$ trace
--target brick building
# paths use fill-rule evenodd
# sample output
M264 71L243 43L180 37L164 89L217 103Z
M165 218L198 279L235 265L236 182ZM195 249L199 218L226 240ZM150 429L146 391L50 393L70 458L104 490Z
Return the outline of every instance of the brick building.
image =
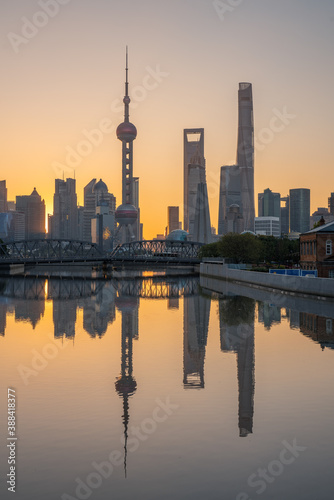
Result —
M318 277L329 278L334 278L334 222L329 222L301 235L300 238L300 267L305 270L318 270Z

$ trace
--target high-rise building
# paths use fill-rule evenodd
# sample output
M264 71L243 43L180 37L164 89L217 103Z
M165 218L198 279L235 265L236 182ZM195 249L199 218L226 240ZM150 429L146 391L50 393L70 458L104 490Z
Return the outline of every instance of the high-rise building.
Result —
M167 235L171 233L171 232L175 230L180 229L179 212L179 207L177 206L169 206L167 210L167 220L168 218L167 225Z
M334 215L334 193L331 193L331 195L328 199L328 208L331 215Z
M227 215L231 206L238 206L242 214L241 189L240 169L239 169L238 165L231 165L229 166L222 166L220 172L220 186L219 205L218 228L218 235L222 235L227 233Z
M53 239L64 239L75 240L78 236L78 214L77 205L76 184L76 180L70 178L65 181L60 179L55 180L54 208L53 215L50 219L51 227L49 227L49 232Z
M133 142L137 136L137 128L129 120L129 106L131 101L129 95L128 70L128 50L126 50L126 71L125 94L123 101L124 105L124 122L119 125L116 132L117 137L122 143L122 204L117 208L116 215L116 219L119 225L118 233L120 237L119 239L121 243L127 243L136 239L133 228L136 224L138 219L138 211L135 205L135 195L134 190L135 186L133 174Z
M260 217L255 217L255 232L257 235L272 236L279 238L281 235L280 218L271 216L264 216Z
M16 208L17 212L22 212L25 216L25 239L36 239L45 237L45 202L37 192L35 187L31 195L19 196L16 197Z
M288 196L281 198L280 218L281 220L281 235L285 236L289 234L289 196Z
M200 153L198 149L197 151L191 158L188 165L187 175L188 189L187 207L188 225L188 230L191 235L193 235L194 231L195 214L197 199L198 184L206 182L205 167L205 161L204 157Z
M240 169L241 194L242 212L245 226L244 229L254 231L255 206L254 201L254 136L253 113L252 83L239 83L238 101L239 109L238 136L237 157L237 164Z
M258 194L258 217L268 217L266 216L279 217L280 219L280 193L274 193L269 188Z
M299 189L291 189L290 192L289 211L289 215L290 233L294 232L299 233L304 233L310 230L310 190L301 188Z
M3 213L7 212L8 209L7 204L7 193L6 180L2 180L1 182L0 180L0 213Z
M249 83L240 83L238 97L238 134L237 157L237 164L235 165L221 167L220 180L219 214L218 217L218 235L226 234L232 227L237 228L239 233L245 230L254 231L255 206L254 203L254 137L253 112L252 85Z
M97 216L97 207L106 203L109 208L109 214L115 214L116 204L116 199L113 194L109 193L107 185L101 179L96 183L96 179L92 179L84 188L84 199L83 222L83 240L90 242L92 241L92 220Z
M185 231L189 231L189 212L190 198L191 196L189 190L190 190L189 177L189 164L191 164L195 155L201 158L201 162L205 162L204 158L204 128L198 128L196 129L185 129L184 132L184 222L183 226ZM205 171L205 163L204 164L204 173Z

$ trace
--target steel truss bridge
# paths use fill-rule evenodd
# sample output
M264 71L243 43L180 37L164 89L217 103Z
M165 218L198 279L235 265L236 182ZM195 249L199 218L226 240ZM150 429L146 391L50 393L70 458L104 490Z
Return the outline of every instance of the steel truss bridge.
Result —
M21 263L40 263L73 262L75 261L82 262L94 260L103 260L103 254L97 245L85 242L72 240L33 239L35 240L30 240L14 242L8 242L0 244L0 262Z
M112 253L102 252L98 245L86 242L70 240L37 239L24 241L0 243L0 263L14 264L19 263L35 264L70 263L80 263L99 262L107 264L131 264L150 265L161 264L188 265L200 262L198 255L202 244L193 242L179 242L160 240L133 242L117 246Z
M191 242L185 242L162 240L152 240L148 241L133 242L117 246L115 250L110 254L109 259L113 262L130 262L146 264L163 263L167 264L171 263L178 264L187 264L200 262L199 255L199 251L202 245L201 243Z

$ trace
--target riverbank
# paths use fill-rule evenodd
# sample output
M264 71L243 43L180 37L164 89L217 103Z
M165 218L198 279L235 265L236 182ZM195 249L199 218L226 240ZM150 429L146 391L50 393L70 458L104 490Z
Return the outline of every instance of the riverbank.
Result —
M334 300L334 279L301 277L280 275L235 269L230 269L227 265L222 262L207 262L203 261L200 266L200 278L210 278L210 290L221 293L222 288L220 282L230 282L268 291L288 293L295 296L306 297L312 297L324 300Z

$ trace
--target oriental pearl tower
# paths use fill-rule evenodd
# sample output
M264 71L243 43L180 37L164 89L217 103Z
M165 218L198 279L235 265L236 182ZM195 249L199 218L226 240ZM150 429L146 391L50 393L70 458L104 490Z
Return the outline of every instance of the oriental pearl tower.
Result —
M118 230L120 237L121 243L128 243L134 240L135 237L132 226L137 220L138 212L134 204L133 179L133 142L136 138L137 134L137 129L129 120L129 111L130 99L128 89L129 89L128 76L128 48L126 48L126 76L124 104L124 122L119 125L116 132L117 137L122 143L122 204L116 209L116 219L119 225Z

